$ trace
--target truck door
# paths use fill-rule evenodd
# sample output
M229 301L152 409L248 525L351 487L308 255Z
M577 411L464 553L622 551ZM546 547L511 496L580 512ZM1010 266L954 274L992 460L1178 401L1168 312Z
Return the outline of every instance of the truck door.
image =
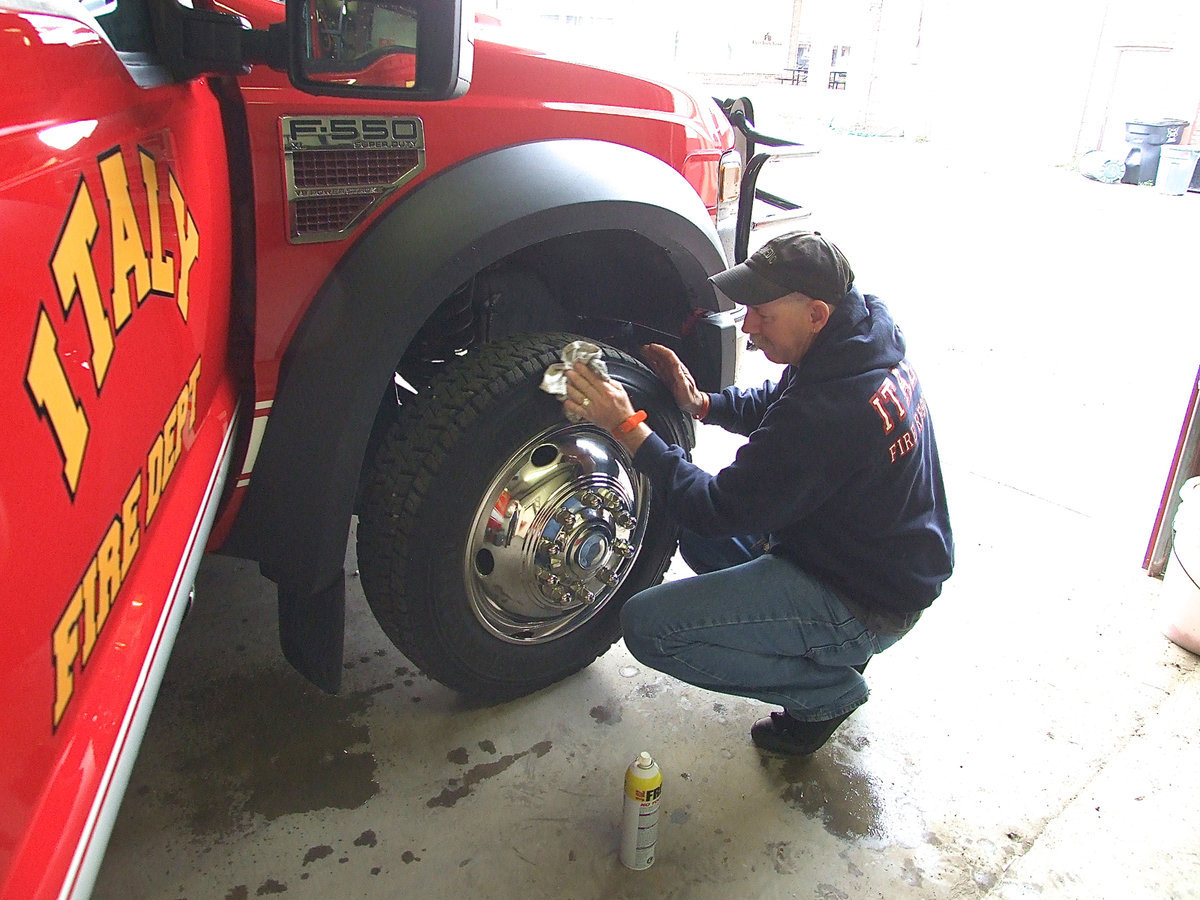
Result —
M0 710L0 897L88 893L179 622L216 504L235 420L236 394L228 357L231 273L229 176L219 101L207 79L175 83L156 60L145 0L113 0L90 10L75 0L0 0L0 250L4 328L0 330L0 578Z

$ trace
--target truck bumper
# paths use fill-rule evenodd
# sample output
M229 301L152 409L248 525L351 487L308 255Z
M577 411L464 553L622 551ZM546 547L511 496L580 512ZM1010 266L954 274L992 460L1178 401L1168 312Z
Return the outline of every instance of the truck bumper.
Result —
M735 384L746 349L746 338L740 329L745 310L741 308L720 312L709 312L698 319L696 325L696 337L704 358L712 360L712 366L703 380L697 379L699 388L714 392Z

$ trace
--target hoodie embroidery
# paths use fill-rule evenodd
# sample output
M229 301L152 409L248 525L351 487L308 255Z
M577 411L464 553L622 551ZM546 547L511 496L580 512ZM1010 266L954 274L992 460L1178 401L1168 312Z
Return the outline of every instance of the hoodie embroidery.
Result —
M909 417L909 408L919 389L919 382L915 370L907 360L903 360L889 371L869 402L881 419L885 435L890 434ZM916 448L928 418L928 407L922 395L913 408L908 428L887 449L893 464Z

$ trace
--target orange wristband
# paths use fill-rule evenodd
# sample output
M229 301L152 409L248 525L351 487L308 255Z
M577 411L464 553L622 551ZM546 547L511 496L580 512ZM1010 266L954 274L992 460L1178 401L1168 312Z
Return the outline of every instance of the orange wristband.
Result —
M706 417L710 410L711 404L711 396L707 393L703 395L703 407L700 412L694 413L692 417L696 420L702 420Z
M612 431L618 437L631 432L640 424L646 420L648 414L643 410L639 410L631 415Z

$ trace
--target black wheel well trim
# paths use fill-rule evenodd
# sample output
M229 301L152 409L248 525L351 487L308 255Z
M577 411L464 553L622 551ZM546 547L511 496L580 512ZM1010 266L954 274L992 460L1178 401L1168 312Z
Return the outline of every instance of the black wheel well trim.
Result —
M341 572L364 453L383 389L405 348L446 296L476 273L522 249L563 234L593 231L631 231L662 247L699 306L717 310L724 304L706 279L727 264L711 218L690 183L661 160L625 146L590 140L557 140L508 147L468 160L421 184L376 222L347 253L312 301L284 358L277 392L248 493L223 551L257 560L264 575L299 596L324 591ZM523 186L493 197L499 185ZM380 296L394 298L391 304L363 302Z

